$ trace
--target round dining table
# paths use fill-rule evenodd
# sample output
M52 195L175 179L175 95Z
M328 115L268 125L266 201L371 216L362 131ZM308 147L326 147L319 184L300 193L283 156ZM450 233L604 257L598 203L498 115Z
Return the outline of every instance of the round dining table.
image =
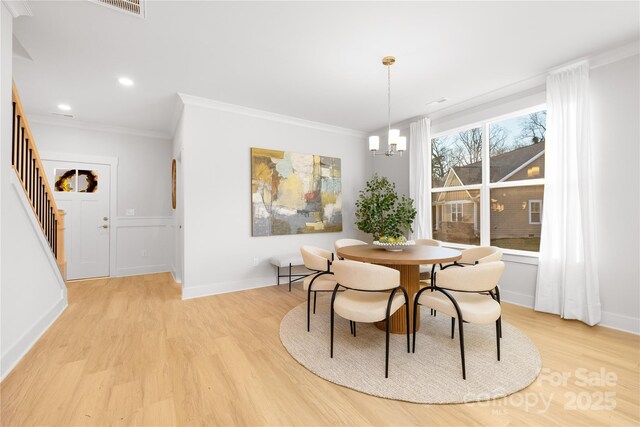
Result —
M458 250L436 246L418 245L408 246L401 251L388 251L380 247L372 245L355 245L338 248L337 255L341 258L386 266L398 270L400 274L400 283L408 293L409 301L410 327L413 328L413 316L417 316L416 331L420 328L419 305L416 313L413 313L413 298L420 288L420 265L425 265L449 263L459 260L462 254ZM405 310L404 306L390 317L390 333L406 333L406 325ZM386 329L385 321L376 322L377 327L382 330Z

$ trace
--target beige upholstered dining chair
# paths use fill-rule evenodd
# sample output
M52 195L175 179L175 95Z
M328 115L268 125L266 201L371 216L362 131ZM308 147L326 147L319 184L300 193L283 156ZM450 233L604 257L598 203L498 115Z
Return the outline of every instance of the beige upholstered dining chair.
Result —
M500 248L492 246L479 246L466 249L462 251L462 257L454 264L471 265L489 262L500 261L503 253Z
M463 323L489 324L495 322L496 326L497 357L500 361L501 317L501 307L493 291L496 287L504 269L504 264L501 260L473 265L466 268L454 268L441 270L436 272L431 286L424 288L417 292L414 301L414 314L419 304L451 316L451 336L453 340L456 320L458 318L459 336L463 379L466 379ZM415 354L416 340L416 316L414 316L413 350Z
M501 261L503 253L500 248L492 246L479 246L466 249L462 251L462 257L457 261L452 264L444 266L444 268L454 267L469 266L490 262ZM495 294L498 302L500 302L500 293L499 288L497 285L493 291Z
M417 244L415 245L435 246L441 246L441 242L437 240L429 239L416 239L413 241Z
M337 253L337 250L343 247L359 245L367 245L367 242L362 241L357 239L346 238L342 239L339 239L334 242L334 247Z
M303 285L303 289L307 291L308 295L307 304L307 331L310 331L310 310L311 292L313 292L313 297L314 301L313 308L313 312L315 315L316 308L317 292L329 292L334 290L336 283L331 268L333 257L332 252L321 248L310 246L301 246L300 250L304 263L305 267L309 270L317 272L305 278Z
M420 265L420 281L425 284L430 284L431 278L435 269L435 265ZM414 241L416 245L433 246L441 246L441 242L437 240L429 239L415 239Z
M410 346L408 298L406 291L400 284L400 271L377 265L344 260L338 260L333 263L333 270L338 283L334 289L331 305L331 333L330 354L333 359L334 335L334 313L353 322L371 323L386 320L385 378L388 378L389 352L389 317L404 305L406 308L407 351L410 352ZM339 287L347 288L344 292L338 294Z

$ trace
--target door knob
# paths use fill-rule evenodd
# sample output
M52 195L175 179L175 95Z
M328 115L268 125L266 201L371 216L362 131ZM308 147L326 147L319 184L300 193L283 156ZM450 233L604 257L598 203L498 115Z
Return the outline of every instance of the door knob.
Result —
M108 225L104 225L97 227L100 228L107 229L108 227Z
M103 220L106 221L108 220L108 217L104 216L106 217L103 217Z

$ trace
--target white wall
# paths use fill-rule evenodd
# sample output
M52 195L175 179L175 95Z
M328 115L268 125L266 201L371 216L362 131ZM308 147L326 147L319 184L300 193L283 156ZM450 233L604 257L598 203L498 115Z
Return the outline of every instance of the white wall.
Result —
M4 378L64 309L67 304L66 289L49 248L41 232L17 178L11 167L12 102L11 97L12 67L12 16L4 4L0 4L0 178L0 280L0 378Z
M105 131L88 128L71 127L55 120L46 122L32 119L32 130L40 151L44 153L54 153L58 155L72 154L76 156L105 157L118 158L117 175L112 171L112 179L117 179L117 189L115 215L111 221L111 227L115 228L115 240L110 243L115 246L115 263L112 263L111 276L122 276L170 271L172 262L173 227L171 201L171 167L172 151L170 139L141 134ZM135 216L126 216L127 209L134 209Z
M336 239L346 237L363 237L356 230L354 223L355 200L367 177L367 149L364 135L351 132L343 133L332 131L326 126L242 108L231 108L234 112L224 111L220 104L199 100L199 106L187 103L183 111L184 137L182 156L184 176L184 263L183 299L254 287L274 285L276 271L267 261L271 255L298 252L301 245L308 244L330 249ZM250 147L260 147L337 157L342 160L343 232L263 237L251 237L251 196Z
M595 171L597 214L597 225L601 296L603 315L602 325L640 333L640 273L639 269L640 251L640 198L639 187L640 95L639 70L640 56L636 55L592 70L590 81L592 136L598 149L593 154ZM542 104L546 102L545 86L540 86L495 101L447 116L440 115L432 121L432 134L444 132ZM533 307L537 273L537 258L511 255L504 255L507 267L501 281L503 300ZM374 172L394 178L401 188L408 182L409 176L408 168L399 166L383 158L372 162Z
M619 325L622 329L640 331L640 140L640 56L637 55L591 71L590 83L592 136L597 150L593 153L597 214L598 263L604 324Z

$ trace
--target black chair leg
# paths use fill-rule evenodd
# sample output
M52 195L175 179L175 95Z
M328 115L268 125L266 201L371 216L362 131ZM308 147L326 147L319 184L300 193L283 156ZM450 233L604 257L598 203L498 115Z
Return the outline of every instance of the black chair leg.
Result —
M334 337L334 317L333 302L332 300L331 308L330 325L331 323L330 342L330 357L333 358Z
M292 266L290 262L289 267L289 292L291 291L292 277Z
M500 323L500 319L499 317L497 321L496 319L496 331L497 351L497 360L500 361L500 328L501 330Z
M462 371L463 379L467 380L466 379L465 355L464 348L463 326L464 322L461 320L458 322L459 326L459 336L461 353Z
M454 339L455 326L456 320L453 316L451 319L451 339Z
M350 325L350 333L353 337L353 323L350 319L349 323Z
M407 352L409 353L411 352L410 347L410 326L409 309L409 305L407 300L405 303L406 318L406 322L407 348Z
M313 312L315 315L316 311L316 304L317 296L317 292L314 292L314 297Z
M307 330L309 333L310 329L310 311L311 291L311 285L309 285L307 303Z
M413 337L412 352L415 353L416 337L417 320L418 314L417 310L418 302L418 298L414 298L413 311L414 314L413 319Z
M277 266L277 284L279 287L280 283L280 268L281 267Z
M500 298L500 292L498 287L496 285L495 291L496 299L499 304L501 303ZM499 324L499 337L502 338L501 316L498 320Z
M356 337L357 335L356 327L357 323L357 322L354 321L353 324L353 336Z
M336 297L337 292L340 285L338 284L337 284L333 292L330 305L330 323L331 327L330 336L330 357L333 358L334 336L334 318L335 320L334 304Z
M389 356L389 340L390 336L389 327L389 318L387 318L386 321L386 343L385 364L385 378L388 378L388 374Z

